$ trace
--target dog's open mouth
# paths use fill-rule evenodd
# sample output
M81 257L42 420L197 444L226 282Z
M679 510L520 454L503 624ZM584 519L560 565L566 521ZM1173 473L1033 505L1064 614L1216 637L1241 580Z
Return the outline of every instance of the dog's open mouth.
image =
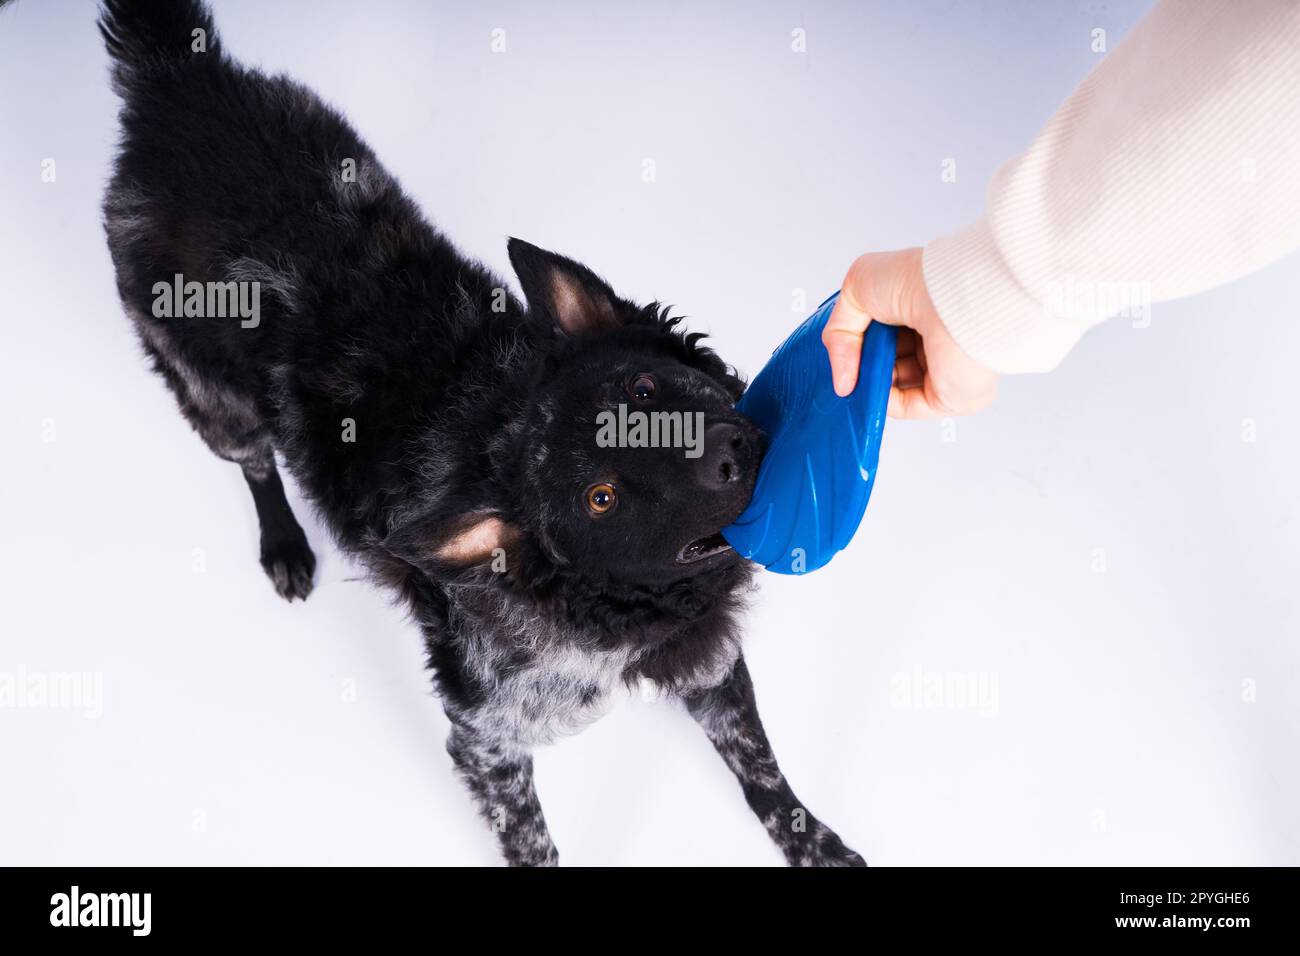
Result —
M716 555L732 549L720 532L711 535L694 540L683 547L677 555L677 563L682 564L690 564Z

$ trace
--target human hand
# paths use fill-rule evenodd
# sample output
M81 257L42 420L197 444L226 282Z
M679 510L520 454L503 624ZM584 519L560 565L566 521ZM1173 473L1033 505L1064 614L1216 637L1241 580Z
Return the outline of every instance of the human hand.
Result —
M864 254L852 263L822 336L831 363L835 392L842 397L852 392L857 380L864 333L871 319L900 327L895 366L888 407L890 417L917 419L967 415L986 407L996 395L998 375L969 357L947 331L932 302L924 280L921 247L896 251Z

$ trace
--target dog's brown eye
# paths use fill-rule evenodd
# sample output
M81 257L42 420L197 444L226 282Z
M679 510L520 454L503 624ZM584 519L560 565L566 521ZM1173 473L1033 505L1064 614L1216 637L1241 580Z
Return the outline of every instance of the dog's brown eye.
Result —
M630 396L639 401L644 402L652 399L656 391L656 383L650 375L642 373L632 380L628 389Z
M613 509L617 500L615 488L611 484L605 483L597 483L586 490L586 501L589 511L594 514L599 515L607 513Z

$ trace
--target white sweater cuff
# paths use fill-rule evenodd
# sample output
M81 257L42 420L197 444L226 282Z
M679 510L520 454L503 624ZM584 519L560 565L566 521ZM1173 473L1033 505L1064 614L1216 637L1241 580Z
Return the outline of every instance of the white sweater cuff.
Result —
M974 360L998 373L1042 372L1053 370L1090 327L1086 323L1059 318L1018 282L999 251L987 221L983 218L956 233L934 240L923 249L923 271L929 293L942 322L959 346Z

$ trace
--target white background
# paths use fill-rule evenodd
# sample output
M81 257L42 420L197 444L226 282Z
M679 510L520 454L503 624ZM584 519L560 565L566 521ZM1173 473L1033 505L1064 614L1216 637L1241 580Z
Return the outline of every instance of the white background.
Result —
M1296 257L1194 300L1156 305L1148 329L1118 319L1091 334L1055 374L1007 380L995 408L959 423L890 423L873 500L857 540L827 568L801 580L765 575L748 623L748 655L768 733L797 794L875 864L1300 864L1297 650L1300 278ZM0 861L16 863L495 863L498 856L442 749L447 723L430 692L418 632L336 552L304 504L296 507L320 558L316 591L304 605L281 602L258 566L254 509L238 469L209 454L145 364L117 301L98 210L115 136L115 109L90 3L22 0L0 13L0 268L4 272L0 380L0 671L92 671L104 675L104 714L0 707ZM1145 3L693 4L473 5L222 0L217 20L228 49L246 62L291 73L343 109L404 185L462 249L508 274L503 240L512 234L584 259L626 295L672 301L749 375L806 312L791 306L800 288L814 307L859 252L919 243L977 217L990 174L1019 150L1094 62L1093 28L1117 42L1145 10ZM538 790L567 864L779 864L728 772L678 704L627 699L588 731L537 754ZM897 690L917 672L983 674L998 690L982 707L906 707ZM791 30L807 30L807 54L790 51ZM506 53L489 52L495 27L506 29ZM957 182L940 181L944 159L957 160ZM41 182L43 159L56 159L56 182ZM642 182L643 160L654 159L658 181Z

